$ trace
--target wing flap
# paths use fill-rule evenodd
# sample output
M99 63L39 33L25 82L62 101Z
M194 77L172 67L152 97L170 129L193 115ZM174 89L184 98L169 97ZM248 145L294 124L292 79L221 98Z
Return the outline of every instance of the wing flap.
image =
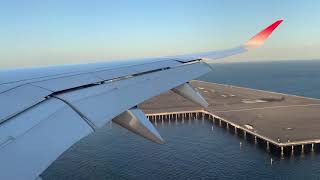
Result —
M34 179L38 176L63 152L76 142L93 131L89 125L73 110L62 102L54 98L50 98L23 113L6 122L0 126L0 137L6 140L0 147L0 157L1 161L6 163L0 163L1 174L0 172L0 179L28 179ZM28 127L24 127L25 124Z
M154 96L171 89L179 85L184 83L190 79L193 79L211 70L205 63L198 62L191 64L185 65L165 70L141 75L116 82L107 84L99 85L81 90L78 90L57 95L57 97L64 100L73 106L76 110L80 112L97 127L101 127L108 121L125 111Z
M0 85L0 107L2 108L0 112L0 123L10 118L45 99L45 97L55 92L63 91L89 85L93 85L96 83L100 83L106 80L112 80L118 78L161 69L174 67L182 63L172 60L164 59L162 62L161 59L155 59L150 62L143 61L134 63L133 65L122 65L114 69L106 70L100 70L103 69L107 69L107 67L96 65L95 69L91 69L90 73L74 74L68 72L65 67L61 72L64 74L53 73L53 68L48 68L51 73L47 76L43 75L43 70L36 72L28 79L28 75L29 69L25 74L25 80L12 82L13 83L4 83ZM10 81L14 81L14 77L9 76L7 72L2 78L9 77ZM82 68L74 68L78 70ZM14 70L11 74L15 74Z
M53 92L49 91L38 87L27 84L10 90L0 94L0 105L1 109L0 114L0 124L10 118L38 103L46 99L44 98Z

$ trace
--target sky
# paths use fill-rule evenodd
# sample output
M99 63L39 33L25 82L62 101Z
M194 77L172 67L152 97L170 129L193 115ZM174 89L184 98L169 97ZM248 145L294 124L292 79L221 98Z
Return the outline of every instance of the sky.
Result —
M140 0L67 0L56 0L52 1L34 0L23 1L19 0L0 0L0 68L82 63L89 63L93 62L184 54L230 48L240 45L256 33L278 19L284 19L284 21L268 40L264 46L250 52L225 59L223 61L244 61L320 59L320 1L312 0L244 0L240 1L234 0Z

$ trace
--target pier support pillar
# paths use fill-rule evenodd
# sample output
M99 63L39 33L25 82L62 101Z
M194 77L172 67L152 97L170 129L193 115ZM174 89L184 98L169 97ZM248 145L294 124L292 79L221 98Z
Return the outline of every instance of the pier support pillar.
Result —
M184 118L185 120L184 115L185 114L180 114L182 120L182 124L184 124Z
M222 126L222 122L220 118L219 120L219 124L220 128Z
M227 125L227 130L229 130L229 123L227 123L227 124L226 127Z
M284 149L283 151L284 147L282 145L281 147L281 155L282 159L284 155Z
M254 143L257 144L257 136L254 136Z
M311 146L311 151L314 152L314 143L312 143Z
M267 151L271 150L270 149L270 146L268 140L267 142Z
M291 149L291 154L293 157L294 153L294 146L292 144Z
M301 147L301 152L303 155L304 151L304 144L302 144Z
M246 131L244 131L244 139L246 139Z
M235 129L234 133L237 134L237 127L234 127Z

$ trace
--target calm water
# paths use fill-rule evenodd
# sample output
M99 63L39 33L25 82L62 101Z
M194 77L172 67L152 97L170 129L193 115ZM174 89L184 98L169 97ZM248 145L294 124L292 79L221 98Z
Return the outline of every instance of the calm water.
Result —
M167 180L172 179L270 179L274 180L305 179L320 179L320 153L297 155L284 159L280 159L268 153L263 149L236 136L206 121L198 120L185 121L185 122L158 124L157 128L168 144L162 145L157 145L135 135L113 124L82 140L65 153L44 172L43 179L163 179ZM215 71L199 79L208 81L274 91L311 97L320 98L320 61L293 61L289 62L247 63L215 64ZM271 166L270 161L271 157L274 161Z

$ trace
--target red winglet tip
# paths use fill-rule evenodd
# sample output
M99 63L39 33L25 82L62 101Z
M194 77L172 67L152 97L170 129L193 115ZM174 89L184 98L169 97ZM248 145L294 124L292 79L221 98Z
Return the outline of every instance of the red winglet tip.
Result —
M272 24L267 27L263 30L261 31L250 39L245 43L245 46L250 49L252 48L256 48L262 45L265 41L272 33L283 21L282 19L279 19Z

